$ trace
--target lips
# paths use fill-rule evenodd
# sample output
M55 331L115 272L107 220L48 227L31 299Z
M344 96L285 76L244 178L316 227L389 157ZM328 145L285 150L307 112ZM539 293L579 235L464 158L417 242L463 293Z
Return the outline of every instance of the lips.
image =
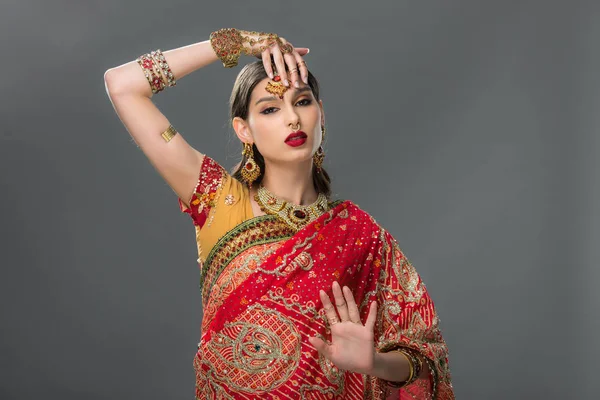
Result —
M285 142L292 140L304 139L308 137L307 136L303 131L296 131L298 132L293 132L286 138Z

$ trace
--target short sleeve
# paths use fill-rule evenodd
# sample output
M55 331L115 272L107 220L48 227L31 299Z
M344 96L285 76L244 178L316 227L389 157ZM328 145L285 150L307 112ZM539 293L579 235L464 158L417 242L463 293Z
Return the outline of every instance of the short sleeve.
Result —
M191 197L188 202L189 206L188 208L181 199L178 199L179 205L181 212L190 215L195 226L201 228L206 221L211 210L215 205L219 197L223 181L227 178L228 174L224 168L213 159L205 155L199 172L199 176L197 184Z

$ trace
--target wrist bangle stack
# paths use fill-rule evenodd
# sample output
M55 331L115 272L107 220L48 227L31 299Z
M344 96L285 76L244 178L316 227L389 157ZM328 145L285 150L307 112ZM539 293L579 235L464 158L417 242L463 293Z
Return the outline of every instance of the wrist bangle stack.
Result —
M159 93L164 90L166 86L176 86L176 80L165 58L160 49L156 49L158 50L139 56L136 60L142 69L147 79L153 94Z
M151 52L151 55L154 61L156 62L163 73L163 75L167 80L167 85L170 87L176 86L176 80L163 54L161 50L157 48L157 50Z
M406 381L399 382L395 382L383 380L389 387L397 388L401 388L407 386L411 384L418 379L422 370L423 365L421 359L416 352L410 349L406 348L401 348L392 351L400 353L405 356L408 362L409 366L409 376Z

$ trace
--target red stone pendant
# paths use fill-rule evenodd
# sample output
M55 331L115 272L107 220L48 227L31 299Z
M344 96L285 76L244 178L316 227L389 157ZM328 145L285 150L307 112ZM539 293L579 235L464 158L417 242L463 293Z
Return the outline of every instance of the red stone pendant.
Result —
M294 210L293 214L296 218L301 219L305 219L306 217L306 213L304 211L300 210Z

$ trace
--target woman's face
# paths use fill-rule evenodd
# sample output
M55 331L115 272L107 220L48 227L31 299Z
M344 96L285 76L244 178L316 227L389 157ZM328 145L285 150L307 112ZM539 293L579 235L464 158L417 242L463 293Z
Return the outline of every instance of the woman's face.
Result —
M309 86L300 81L300 88L289 86L282 99L266 90L267 84L273 81L267 77L257 84L252 92L249 107L249 112L246 124L253 141L264 158L266 163L281 164L312 162L312 156L317 150L321 143L321 126L323 122L322 102L317 102ZM307 137L305 143L296 147L286 144L286 138L297 130L303 131Z

